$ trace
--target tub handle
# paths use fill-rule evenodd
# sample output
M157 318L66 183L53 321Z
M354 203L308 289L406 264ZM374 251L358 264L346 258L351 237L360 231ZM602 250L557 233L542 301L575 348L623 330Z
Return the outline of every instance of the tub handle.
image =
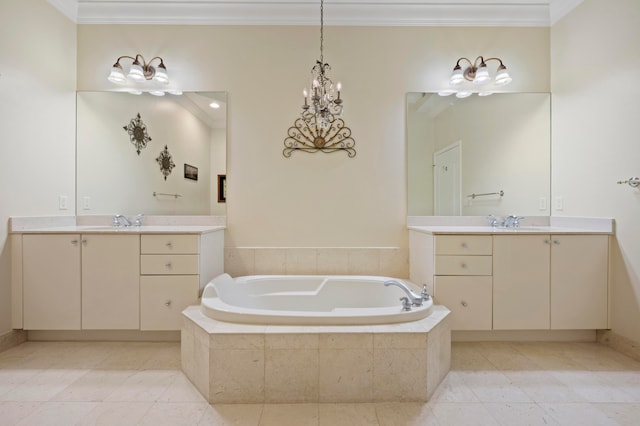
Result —
M467 306L468 308L468 303L465 301L461 301L461 305L466 308Z
M172 301L171 300L167 300L164 304L166 307L170 307L172 303Z
M402 297L399 299L402 303L402 310L405 311L410 311L412 307L412 304L408 297Z

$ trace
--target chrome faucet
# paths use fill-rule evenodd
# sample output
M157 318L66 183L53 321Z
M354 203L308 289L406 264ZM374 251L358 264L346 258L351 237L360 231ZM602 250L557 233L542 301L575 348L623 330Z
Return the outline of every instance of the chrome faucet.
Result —
M429 300L430 296L428 292L426 284L424 284L421 294L417 294L412 290L403 282L396 280L388 280L384 282L384 286L388 286L393 285L398 287L402 289L407 295L409 300L413 306L422 306L424 301ZM402 298L403 303L403 307L406 311L407 302L403 301Z
M131 226L131 222L124 215L116 214L113 219L113 225L115 226L119 226L123 225L126 227Z
M524 217L521 217L513 215L509 215L509 216L505 218L502 224L503 227L507 228L511 227L518 228L520 225L520 220L524 219Z
M136 226L143 226L142 219L144 215L144 214L137 214L133 225Z
M492 214L491 214L487 216L487 218L489 221L490 226L495 227L497 227L499 223L496 217Z

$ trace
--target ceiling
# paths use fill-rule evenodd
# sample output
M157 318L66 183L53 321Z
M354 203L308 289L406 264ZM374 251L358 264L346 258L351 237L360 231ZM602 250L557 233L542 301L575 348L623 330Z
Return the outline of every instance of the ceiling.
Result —
M47 0L55 7L78 24L181 24L204 25L319 25L319 0ZM551 26L584 0L415 0L326 0L324 7L325 25L370 26Z

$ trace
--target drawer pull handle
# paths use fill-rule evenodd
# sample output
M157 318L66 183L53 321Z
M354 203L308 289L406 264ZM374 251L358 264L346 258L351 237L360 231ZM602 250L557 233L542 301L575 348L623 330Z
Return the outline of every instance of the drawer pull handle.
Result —
M467 306L468 308L468 303L465 301L461 301L461 305L466 308Z
M168 269L172 269L172 264L171 262L167 262L166 264L165 262L165 267Z
M170 307L172 302L170 301L172 300L168 300L163 304L167 307Z

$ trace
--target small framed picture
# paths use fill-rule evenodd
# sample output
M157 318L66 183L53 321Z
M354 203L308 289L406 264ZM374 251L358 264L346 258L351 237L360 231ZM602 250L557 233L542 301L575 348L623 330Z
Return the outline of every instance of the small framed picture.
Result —
M198 168L194 166L185 163L184 166L184 178L196 181L198 180Z
M218 202L221 203L226 203L226 175L222 174L223 175L218 175Z

